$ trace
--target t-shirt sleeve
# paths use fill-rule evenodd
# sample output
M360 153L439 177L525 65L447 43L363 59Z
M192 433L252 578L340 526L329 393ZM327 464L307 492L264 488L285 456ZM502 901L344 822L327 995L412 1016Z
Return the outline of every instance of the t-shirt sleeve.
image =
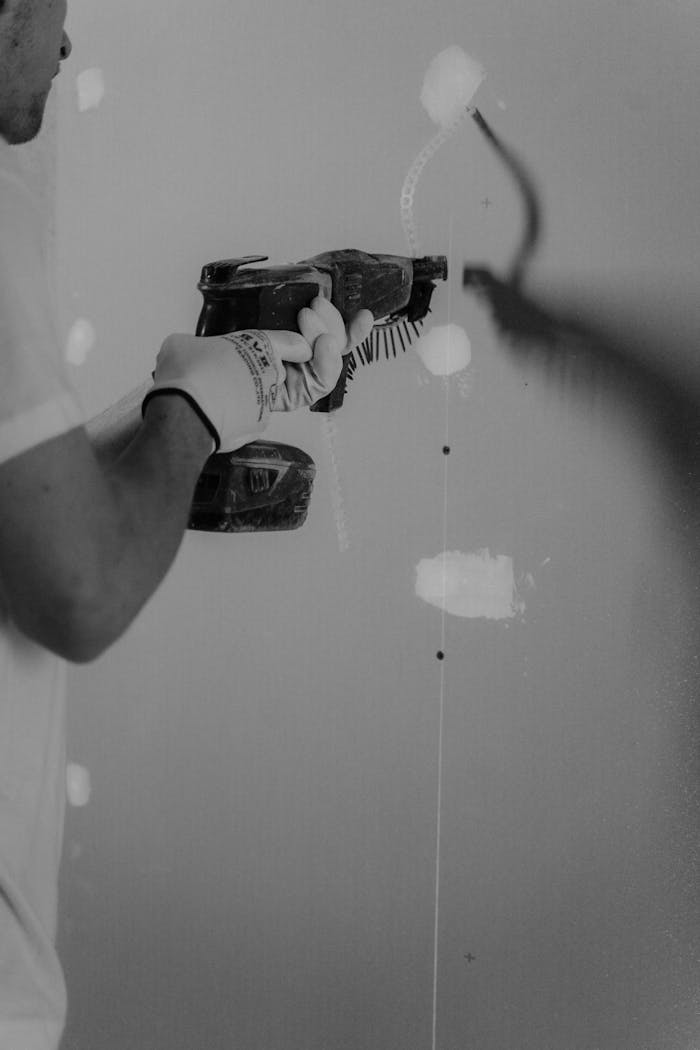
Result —
M39 208L31 192L12 174L0 170L0 464L39 444L85 423L85 415L77 393L71 383L63 357L54 316Z

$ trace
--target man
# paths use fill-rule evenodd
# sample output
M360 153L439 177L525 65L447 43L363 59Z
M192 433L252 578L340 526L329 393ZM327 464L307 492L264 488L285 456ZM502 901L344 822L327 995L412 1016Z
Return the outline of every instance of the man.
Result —
M0 0L0 1050L56 1050L67 1012L65 988L55 949L57 888L65 799L64 707L65 661L91 662L120 637L162 581L181 543L196 481L210 453L238 448L264 430L270 411L309 406L333 388L341 371L341 353L361 343L372 328L372 315L364 310L346 327L339 312L323 298L298 314L299 332L246 332L208 339L169 335L158 354L154 380L87 425L65 369L51 312L37 203L22 180L11 146L32 140L39 133L52 81L72 47L64 30L67 0Z

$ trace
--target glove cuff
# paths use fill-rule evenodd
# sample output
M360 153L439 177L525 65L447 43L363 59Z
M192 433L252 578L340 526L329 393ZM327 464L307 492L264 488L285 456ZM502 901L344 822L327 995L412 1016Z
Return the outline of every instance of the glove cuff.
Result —
M142 403L142 418L144 418L146 406L154 397L165 394L169 395L176 394L184 398L206 427L215 443L215 447L212 454L217 453L221 445L221 441L218 432L210 420L193 397L186 391L179 387L164 387L155 387L146 394Z

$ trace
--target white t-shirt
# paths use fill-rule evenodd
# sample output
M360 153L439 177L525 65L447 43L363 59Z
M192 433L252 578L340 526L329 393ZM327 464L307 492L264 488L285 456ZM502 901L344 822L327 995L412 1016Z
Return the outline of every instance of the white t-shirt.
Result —
M23 636L11 622L0 598L0 1050L57 1050L65 1021L67 992L55 949L58 876L62 842L66 789L65 734L65 662ZM0 464L85 422L84 412L68 377L52 307L47 260L47 246L39 202L26 185L11 147L0 138Z

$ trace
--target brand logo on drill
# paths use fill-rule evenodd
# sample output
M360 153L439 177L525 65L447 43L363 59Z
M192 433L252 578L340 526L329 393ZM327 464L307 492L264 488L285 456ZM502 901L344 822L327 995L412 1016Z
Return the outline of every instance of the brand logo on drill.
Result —
M348 312L354 312L361 308L362 286L362 275L359 273L354 273L350 272L345 275L344 289L345 307Z

